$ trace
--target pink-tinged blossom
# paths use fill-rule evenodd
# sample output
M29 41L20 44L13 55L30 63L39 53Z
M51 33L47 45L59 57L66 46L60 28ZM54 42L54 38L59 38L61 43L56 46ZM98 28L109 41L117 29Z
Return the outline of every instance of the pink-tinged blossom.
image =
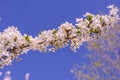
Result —
M25 78L25 80L29 80L29 78L30 74L28 73L26 73Z
M3 79L1 80L13 80L11 76L11 71L6 71L4 77L3 75ZM25 76L25 80L29 80L30 74L31 73L26 73ZM1 71L0 73L0 77L1 77L3 73Z
M10 77L11 72L9 71L8 70L5 74L4 79L2 80L12 80L11 75Z
M0 76L2 76L2 72L0 72Z

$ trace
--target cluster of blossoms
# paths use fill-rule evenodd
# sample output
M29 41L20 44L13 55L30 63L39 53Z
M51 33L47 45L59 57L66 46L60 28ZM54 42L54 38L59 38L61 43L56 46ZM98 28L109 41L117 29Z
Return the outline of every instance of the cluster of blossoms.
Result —
M11 73L11 71L6 71L8 72L5 72L4 78L1 80L12 80ZM30 74L28 73L26 73L25 78L25 80L29 80L29 78ZM0 78L3 74L2 71L1 73L0 71Z
M120 80L120 40L119 42L120 38L120 21L119 21L112 26L114 27L110 27L107 32L105 29L102 34L101 32L101 37L100 35L97 39L91 40L90 39L87 43L88 45L89 54L86 54L85 58L87 58L89 62L86 64L87 63L79 64L78 66L78 64L74 66L71 70L71 71L75 76L77 79L78 80ZM111 11L112 12L116 13L117 12Z
M112 26L113 28L114 26L114 24L120 19L117 13L118 13L118 9L112 5L108 6L108 7L110 10L108 15L95 15L90 13L86 13L84 16L84 18L77 18L76 21L77 22L76 26L75 26L70 23L66 22L62 24L56 29L45 31L40 32L40 34L34 38L31 36L26 34L22 35L18 30L17 28L13 26L9 27L2 32L0 32L0 68L2 68L6 65L10 65L14 59L18 58L19 55L23 54L32 49L33 50L38 50L41 52L51 51L55 52L56 50L60 48L64 48L64 47L69 45L73 51L77 51L75 50L80 47L84 42L87 42L98 39L98 37L105 33L103 32L108 32Z
M87 63L83 62L83 63L78 65L77 63L71 70L71 71L74 75L76 79L77 77L77 80L119 80L120 78L120 49L119 51L120 47L120 42L117 43L116 41L116 44L119 44L119 47L111 46L105 49L110 49L110 47L116 48L113 50L112 48L110 51L104 50L104 48L99 46L102 46L100 45L99 44L97 48L95 48L94 47L94 45L92 45L90 46L94 48L91 48L93 50L92 53L86 54L85 59L86 57L89 62ZM109 45L111 44L107 44L105 45ZM120 30L120 25L119 28ZM117 37L119 37L118 35ZM95 43L96 45L96 42ZM97 52L96 50L97 49ZM96 52L93 52L94 51Z

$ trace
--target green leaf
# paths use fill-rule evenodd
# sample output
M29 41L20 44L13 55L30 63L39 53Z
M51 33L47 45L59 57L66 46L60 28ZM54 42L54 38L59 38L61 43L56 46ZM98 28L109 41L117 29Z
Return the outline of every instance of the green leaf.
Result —
M30 42L30 38L27 34L25 37L24 35L25 40L28 42Z
M56 34L57 32L57 30L53 30L52 34Z
M80 32L80 28L77 28L77 32L76 30L77 34L78 34L82 33Z
M102 17L100 17L100 21L102 21Z
M90 34L94 33L95 31L95 29L93 28L90 29Z
M90 15L88 15L87 18L88 21L91 21L92 20L92 16Z
M101 32L101 30L99 29L95 29L95 33L97 34Z

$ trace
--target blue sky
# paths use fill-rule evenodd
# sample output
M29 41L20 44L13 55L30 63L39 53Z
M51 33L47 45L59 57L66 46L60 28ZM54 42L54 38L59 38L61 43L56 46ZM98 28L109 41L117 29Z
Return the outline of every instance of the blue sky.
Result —
M72 23L75 24L75 19L78 17L82 17L86 12L90 12L94 14L100 13L98 14L108 13L108 9L105 7L111 4L114 4L119 7L120 7L120 0L0 0L0 15L1 19L0 24L0 32L7 28L9 26L14 25L12 26L17 26L21 33L23 34L25 33L30 35L35 36L41 31L56 28L61 24L67 21ZM12 71L12 74L13 80L24 80L24 77L25 73L29 72L31 74L30 76L30 80L76 80L70 72L70 70L74 65L74 64L78 63L80 64L84 62L88 62L86 58L83 58L87 51L86 47L83 45L78 51L77 49L77 54L72 51L69 47L65 47L67 48L57 50L55 53L51 53L49 52L44 54L37 51L29 51L28 54L23 55L19 56L23 59L22 62L16 62L14 61L12 66L8 66L6 67L2 70L0 70L4 72L8 70Z

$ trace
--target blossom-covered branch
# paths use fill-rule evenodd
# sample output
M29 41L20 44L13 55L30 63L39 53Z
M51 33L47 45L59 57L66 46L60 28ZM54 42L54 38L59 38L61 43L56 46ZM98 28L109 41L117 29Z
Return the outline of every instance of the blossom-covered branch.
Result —
M104 33L100 34L102 35L97 38L99 39L89 40L88 44L87 42L88 51L89 49L89 54L85 54L84 56L88 61L87 65L86 62L83 61L83 64L82 62L78 65L77 63L71 70L71 71L74 75L77 80L120 80L120 21L118 21L115 25L108 30L110 31L104 31Z
M110 28L113 27L116 22L120 19L117 13L118 13L118 9L112 5L111 5L107 7L110 9L109 14L105 15L95 15L90 13L86 13L84 16L84 18L77 18L76 20L77 24L75 26L68 22L66 22L62 24L56 29L51 30L43 31L33 38L32 36L26 34L22 35L18 30L17 28L13 26L9 27L2 32L0 32L0 68L2 68L6 65L7 65L11 64L14 59L18 58L19 55L23 54L32 49L33 50L38 50L41 52L51 51L55 52L56 50L60 48L64 48L64 47L69 45L73 51L77 51L75 50L80 47L84 42L88 42L92 40L95 40L105 32L109 31Z

